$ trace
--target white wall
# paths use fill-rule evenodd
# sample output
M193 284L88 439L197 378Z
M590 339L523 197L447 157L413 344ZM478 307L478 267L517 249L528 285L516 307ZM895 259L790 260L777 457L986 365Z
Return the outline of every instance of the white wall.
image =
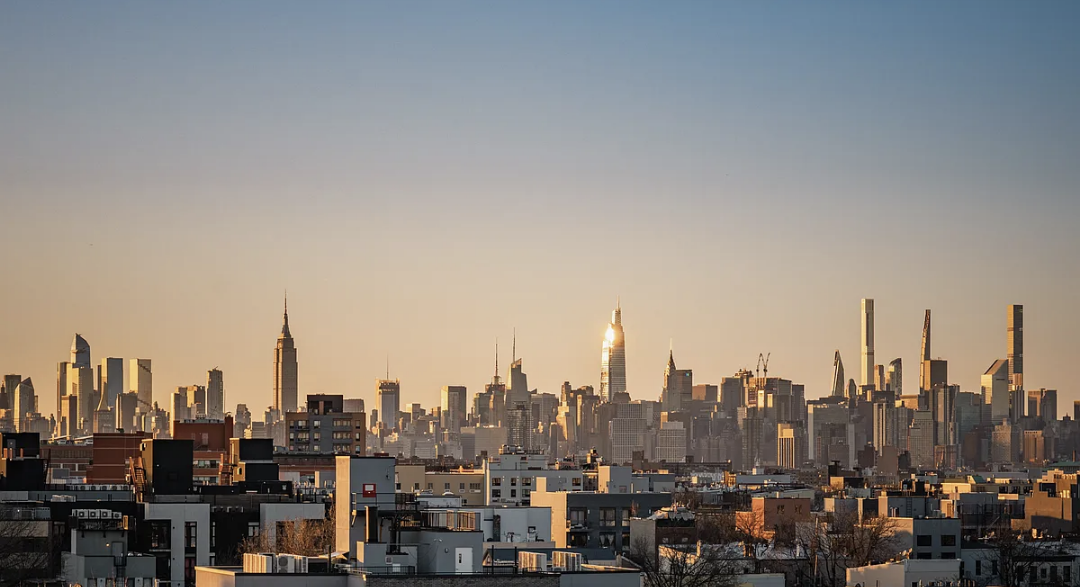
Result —
M196 522L196 565L205 566L209 564L210 548L210 505L205 503L145 503L145 516L147 520L170 520L171 538L171 572L170 579L174 585L184 583L185 537L185 522Z

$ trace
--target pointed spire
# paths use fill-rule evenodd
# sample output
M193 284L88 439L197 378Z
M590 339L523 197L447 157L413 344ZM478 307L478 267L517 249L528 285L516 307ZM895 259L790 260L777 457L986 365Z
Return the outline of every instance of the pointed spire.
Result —
M284 305L283 324L281 333L280 338L291 338L291 333L289 327L287 304L287 292L286 290L284 300Z
M612 323L617 325L621 325L621 297L617 296L617 302L616 307L612 314Z
M676 367L675 362L673 356L673 339L669 339L669 357L668 368L673 371Z
M497 378L499 374L498 361L498 340L496 336L495 343L495 362L494 377Z
M515 362L517 361L516 350L516 326L513 330L512 354L512 361Z

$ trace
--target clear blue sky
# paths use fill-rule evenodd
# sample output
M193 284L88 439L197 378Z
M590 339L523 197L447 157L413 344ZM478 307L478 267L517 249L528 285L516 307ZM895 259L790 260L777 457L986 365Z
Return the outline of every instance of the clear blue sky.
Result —
M671 338L679 364L712 383L772 351L771 372L806 384L809 397L827 393L833 349L840 348L849 372L858 375L859 298L877 298L878 363L903 356L910 388L915 379L922 309L935 309L935 354L950 359L950 379L973 391L984 368L1005 355L1005 305L1027 305L1027 385L1060 388L1063 402L1080 399L1070 367L1077 354L1080 235L1080 4L1069 2L748 3L748 2L81 3L6 2L0 5L0 237L0 371L33 375L45 411L53 411L55 363L65 359L73 331L84 333L98 358L144 356L154 359L156 398L163 402L174 386L200 382L214 365L224 369L229 403L270 404L272 346L280 324L281 292L287 288L300 361L300 393L328 392L370 398L387 356L408 400L433 403L442 384L464 384L477 391L490 376L494 338L507 350L514 325L532 385L554 393L562 381L597 385L601 336L616 295L623 296L630 389L635 398L656 398Z

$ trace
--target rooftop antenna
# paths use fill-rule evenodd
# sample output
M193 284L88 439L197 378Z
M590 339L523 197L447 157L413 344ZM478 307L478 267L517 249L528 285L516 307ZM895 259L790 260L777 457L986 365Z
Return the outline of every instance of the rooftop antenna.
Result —
M515 363L517 359L516 354L516 326L513 330L512 356L512 359Z
M495 343L495 366L494 377L498 377L499 370L498 367L498 340L496 336Z

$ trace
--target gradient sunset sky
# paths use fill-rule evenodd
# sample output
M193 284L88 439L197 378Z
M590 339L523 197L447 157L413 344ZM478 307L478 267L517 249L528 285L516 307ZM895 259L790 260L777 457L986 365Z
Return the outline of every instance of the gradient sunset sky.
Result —
M205 382L208 368L224 370L227 411L245 401L257 416L272 402L272 348L281 325L282 293L288 289L291 325L299 352L299 391L371 398L389 355L390 376L402 379L404 402L436 403L442 385L463 384L477 392L491 377L496 336L505 376L513 327L531 386L556 394L561 383L598 385L602 336L617 296L621 296L627 343L628 387L635 399L658 397L670 339L680 368L694 368L696 382L715 382L771 351L770 373L806 384L808 398L828 394L833 350L840 348L850 378L859 376L859 298L876 298L878 363L903 357L907 393L915 389L923 309L934 309L934 355L949 359L951 381L977 392L980 373L1005 353L1006 304L1023 303L1026 316L1026 385L1060 389L1062 415L1076 398L1080 323L1080 2L753 3L749 2L160 2L5 2L0 9L0 371L33 377L43 412L54 411L56 362L65 360L75 331L91 342L94 357L151 357L156 400L164 406L175 386Z

